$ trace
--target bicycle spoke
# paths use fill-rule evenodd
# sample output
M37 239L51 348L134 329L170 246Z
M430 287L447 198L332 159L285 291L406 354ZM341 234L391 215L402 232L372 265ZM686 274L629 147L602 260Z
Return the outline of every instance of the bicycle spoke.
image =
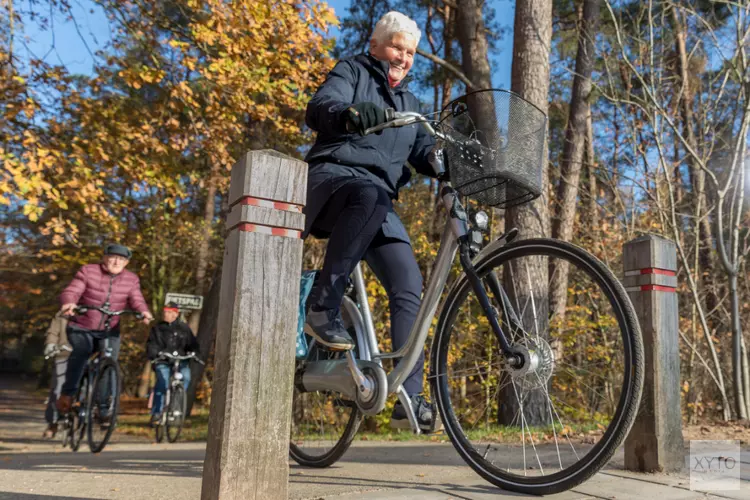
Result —
M533 288L531 281L531 274L530 270L528 266L528 262L526 262L526 270L528 289L530 290L529 295L531 303L533 319L534 319L534 330L537 342L539 339L539 328L537 315L537 311L534 299L534 293L532 292Z

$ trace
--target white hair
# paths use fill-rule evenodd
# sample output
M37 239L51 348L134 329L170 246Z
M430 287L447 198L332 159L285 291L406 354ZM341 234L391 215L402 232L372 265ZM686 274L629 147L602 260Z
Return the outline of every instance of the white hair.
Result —
M421 37L421 31L416 22L400 12L392 11L387 13L377 22L371 38L380 44L389 41L394 34L401 33L405 33L411 36L415 39L418 45Z

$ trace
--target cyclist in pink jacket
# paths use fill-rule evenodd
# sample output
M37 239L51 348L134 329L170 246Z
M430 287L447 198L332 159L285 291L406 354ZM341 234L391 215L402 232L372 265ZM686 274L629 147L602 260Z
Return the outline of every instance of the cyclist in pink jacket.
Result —
M83 266L60 296L63 315L71 317L66 330L68 340L73 350L69 358L65 381L56 406L61 413L68 412L88 358L105 338L109 336L114 358L118 357L120 344L119 317L111 318L109 331L103 331L105 318L99 311L90 310L81 315L74 315L74 309L79 305L104 306L114 311L123 310L127 308L141 312L144 316L143 321L146 325L153 319L142 293L138 276L125 269L132 255L131 251L125 246L117 244L111 244L106 247L102 262Z

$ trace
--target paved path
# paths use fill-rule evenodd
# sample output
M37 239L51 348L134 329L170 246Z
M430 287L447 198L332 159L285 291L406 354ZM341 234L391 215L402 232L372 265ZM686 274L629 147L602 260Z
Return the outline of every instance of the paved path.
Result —
M114 442L97 456L83 450L75 453L39 439L44 426L41 414L43 397L4 385L0 378L0 500L11 499L25 500L83 498L196 500L200 498L201 477L205 448L205 443L152 444L141 439L116 434ZM382 500L399 499L514 499L524 496L500 491L485 482L464 465L450 444L419 442L357 442L337 465L327 469L307 469L291 464L290 469L290 499ZM750 499L750 455L745 463L743 490L718 492L713 495L690 491L686 475L650 475L629 473L622 470L620 456L615 458L609 468L575 490L546 498L558 500L613 498L620 499L659 500L711 498Z

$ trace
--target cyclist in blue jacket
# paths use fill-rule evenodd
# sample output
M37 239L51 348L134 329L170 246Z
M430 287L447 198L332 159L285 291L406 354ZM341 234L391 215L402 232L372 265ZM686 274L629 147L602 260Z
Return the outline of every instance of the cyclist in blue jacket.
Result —
M322 345L333 350L347 350L353 348L353 341L343 326L339 311L348 278L359 261L364 259L386 289L389 297L393 346L397 349L406 343L420 304L422 279L406 230L393 208L393 201L412 175L407 162L420 174L434 175L427 159L435 140L416 124L365 136L363 131L386 121L385 107L399 111L419 111L419 101L408 89L408 75L422 33L416 23L401 13L389 12L377 23L371 38L369 53L338 61L308 105L306 116L306 124L318 133L316 141L306 157L309 167L305 233L329 239L325 259L318 282L311 293L305 330ZM421 428L431 429L433 410L422 395L424 360L423 356L403 385L410 397ZM408 427L406 413L399 403L394 410L391 423L396 427Z

